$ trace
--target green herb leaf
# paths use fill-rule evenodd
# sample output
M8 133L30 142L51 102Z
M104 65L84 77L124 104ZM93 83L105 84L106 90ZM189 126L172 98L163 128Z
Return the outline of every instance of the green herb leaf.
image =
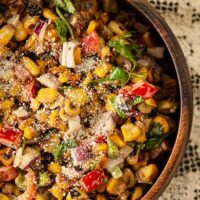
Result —
M61 155L68 149L70 149L76 147L76 144L74 140L68 139L70 140L68 140L64 143L57 145L56 149L53 151L53 155L56 162L57 161L59 160Z
M133 70L135 69L136 65L136 59L133 57L132 50L134 50L133 47L133 45L129 45L125 44L125 40L123 39L118 39L120 40L109 41L108 46L115 49L116 52L122 56L130 60L133 64Z
M163 141L166 137L166 135L159 135L161 136L153 137L149 139L145 142L145 150L150 150L155 148L156 147L160 146Z
M72 38L73 39L74 39L74 35L70 25L68 21L67 21L62 13L58 7L56 7L56 11L58 15L61 19L63 24L65 24L66 28L67 28Z
M56 24L56 29L62 43L64 43L66 41L66 37L68 30L66 26L64 21L60 19L59 19L55 22Z
M62 0L64 1L60 0L53 0L56 7L58 7L71 14L75 12L75 8L72 2L70 1L72 0Z
M143 102L144 100L142 97L138 96L134 97L134 98L131 103L131 105L135 106L136 105Z
M112 142L108 139L107 141L108 147L108 156L111 158L117 158L119 155L119 150L117 146Z
M123 110L121 106L117 101L117 96L116 98L115 96L111 98L110 101L112 105L117 113L121 118L126 118L126 114Z
M150 131L149 130L149 135L152 137L162 135L164 134L164 132L163 128L160 123L153 123L153 125Z
M129 77L128 73L127 73L123 70L118 67L113 67L109 76L109 80L115 81L118 80L122 83L127 83L129 79Z

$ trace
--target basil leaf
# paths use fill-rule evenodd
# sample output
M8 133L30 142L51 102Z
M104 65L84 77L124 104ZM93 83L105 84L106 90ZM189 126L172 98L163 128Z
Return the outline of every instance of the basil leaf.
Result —
M56 23L56 30L59 36L62 43L66 42L66 37L68 30L65 24L62 19L58 19L55 23Z
M71 14L75 12L75 8L72 2L70 1L72 0L62 0L64 1L60 0L53 0L56 7L58 7Z
M126 118L126 114L123 110L121 105L117 102L117 96L116 98L115 96L111 98L110 101L112 105L117 113L121 118Z
M76 144L74 140L68 139L70 140L68 140L64 143L57 145L57 146L53 152L53 154L55 161L58 161L59 160L61 155L68 149L70 149L76 147Z

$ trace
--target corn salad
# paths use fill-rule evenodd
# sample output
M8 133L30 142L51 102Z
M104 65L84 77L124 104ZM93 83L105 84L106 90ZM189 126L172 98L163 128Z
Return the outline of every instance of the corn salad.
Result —
M178 111L177 82L171 75L165 61L165 47L158 45L153 33L147 26L138 21L138 16L131 11L124 10L115 0L87 0L83 1L73 0L60 0L46 1L42 0L18 1L5 1L0 2L0 10L2 18L0 26L0 188L0 199L5 200L13 199L40 200L129 200L140 200L145 193L158 177L170 149L170 138L176 130L176 122L172 115Z

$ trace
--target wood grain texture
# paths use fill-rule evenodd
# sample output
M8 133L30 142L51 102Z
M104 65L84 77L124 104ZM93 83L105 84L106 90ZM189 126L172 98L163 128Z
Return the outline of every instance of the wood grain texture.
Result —
M193 114L193 96L190 78L188 67L183 53L178 42L176 38L162 17L148 4L146 0L124 0L128 5L132 6L133 9L145 18L148 22L157 32L163 40L164 44L165 44L172 59L176 73L177 78L179 86L180 94L180 117L179 126L174 146L172 150L171 154L167 163L157 180L151 188L145 195L141 200L150 200L157 199L161 194L167 186L173 177L180 163L185 151L187 143L188 142L191 130Z

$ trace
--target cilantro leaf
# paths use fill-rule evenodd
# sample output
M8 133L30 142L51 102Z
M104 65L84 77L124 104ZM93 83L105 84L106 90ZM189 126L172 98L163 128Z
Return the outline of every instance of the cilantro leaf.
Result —
M53 154L55 161L58 161L59 160L61 155L68 149L70 149L76 147L76 143L74 142L75 141L70 139L68 140L64 143L57 145L57 146L53 152Z
M156 136L163 135L164 133L163 127L162 127L160 123L153 123L153 125L150 131L149 130L149 134L151 137Z
M56 30L59 36L62 43L66 42L66 37L68 30L65 24L62 19L58 19L55 23L56 23Z
M118 115L122 118L126 118L126 114L121 107L121 106L117 101L117 97L115 96L111 98L110 101Z
M134 98L131 103L131 105L135 106L136 105L143 102L144 100L142 97L138 96L134 97Z
M115 81L118 80L123 84L123 83L127 83L129 79L129 77L128 73L127 73L123 70L117 67L113 67L109 76L109 80Z
M74 35L71 27L68 21L67 21L62 13L58 7L56 7L56 11L59 17L61 18L63 26L65 23L66 28L69 32L72 38L73 39L74 39Z
M160 146L163 141L167 136L165 135L161 135L159 136L153 137L149 139L145 142L145 146L144 149L146 150L150 150L155 148L159 146Z
M132 53L132 49L133 50L137 47L132 45L127 45L124 39L118 39L120 40L109 41L108 44L109 47L114 48L117 53L131 61L133 64L133 71L136 66L136 60L133 55Z
M56 7L58 7L67 12L71 14L75 12L75 8L72 2L70 1L72 0L53 0Z

